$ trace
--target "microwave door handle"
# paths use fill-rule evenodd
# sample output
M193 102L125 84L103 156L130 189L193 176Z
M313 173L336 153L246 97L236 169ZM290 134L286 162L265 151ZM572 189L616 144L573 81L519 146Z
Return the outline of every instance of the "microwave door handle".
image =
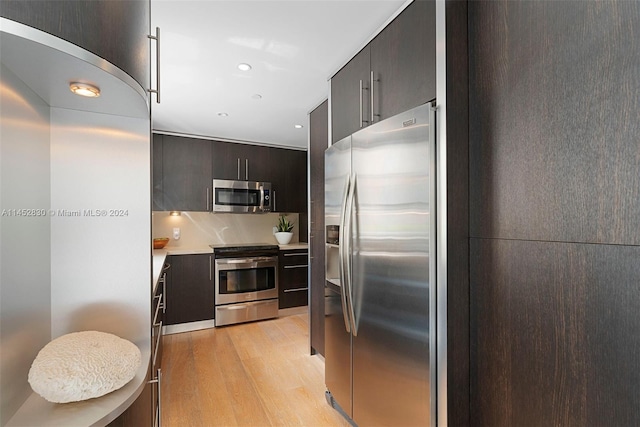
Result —
M260 204L259 208L261 212L262 211L264 210L265 194L264 190L264 186L261 185L260 188Z

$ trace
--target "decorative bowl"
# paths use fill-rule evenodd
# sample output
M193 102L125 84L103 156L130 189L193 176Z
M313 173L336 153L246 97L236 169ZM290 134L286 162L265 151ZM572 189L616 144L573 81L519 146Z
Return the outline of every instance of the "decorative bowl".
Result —
M154 238L153 241L153 248L156 249L161 249L165 247L169 241L170 239L167 237L163 237L165 238Z

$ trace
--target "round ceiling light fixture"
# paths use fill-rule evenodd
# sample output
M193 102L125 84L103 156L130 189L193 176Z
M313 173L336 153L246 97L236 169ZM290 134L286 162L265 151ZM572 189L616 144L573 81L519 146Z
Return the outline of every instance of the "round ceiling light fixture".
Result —
M298 129L302 129L303 127L304 126L300 124L296 124L295 126L294 124L294 128Z
M262 95L258 94L253 94L251 98L255 100L259 100L262 99Z
M221 117L228 117L228 113L222 112L218 112L217 115Z
M70 89L74 94L86 97L100 97L100 89L96 86L90 84L77 82L71 82L69 86Z
M250 64L245 63L241 63L237 66L239 70L244 71L250 71L252 68Z

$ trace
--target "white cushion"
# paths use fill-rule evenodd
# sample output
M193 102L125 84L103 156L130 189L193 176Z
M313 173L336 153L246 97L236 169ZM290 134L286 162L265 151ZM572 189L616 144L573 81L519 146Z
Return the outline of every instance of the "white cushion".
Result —
M136 345L113 334L94 331L85 331L63 335L50 342L39 352L30 369L28 376L28 381L34 391L48 401L58 403L64 403L84 400L101 396L120 388L134 378L141 362L141 353Z

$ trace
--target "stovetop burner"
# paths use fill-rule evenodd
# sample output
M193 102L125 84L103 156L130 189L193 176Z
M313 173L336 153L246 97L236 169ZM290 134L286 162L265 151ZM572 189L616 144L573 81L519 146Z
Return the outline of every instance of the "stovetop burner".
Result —
M238 256L236 255L244 256L267 255L276 255L279 249L279 245L264 243L258 243L254 244L219 244L209 245L213 250L214 254L220 256Z

